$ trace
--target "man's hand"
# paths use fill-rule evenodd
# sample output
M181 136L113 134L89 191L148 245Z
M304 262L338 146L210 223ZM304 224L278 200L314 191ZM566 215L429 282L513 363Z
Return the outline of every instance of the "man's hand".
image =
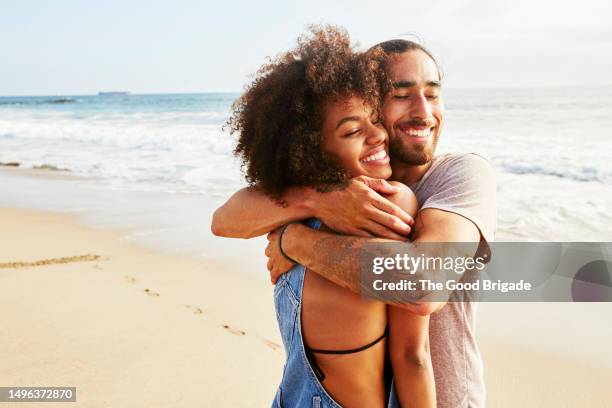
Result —
M267 267L270 273L271 284L275 284L280 276L284 273L289 271L296 264L286 259L281 253L279 245L280 231L280 227L266 235L269 242L264 253L268 258Z
M405 240L410 233L413 222L412 217L399 207L388 200L382 195L396 194L400 190L383 179L376 179L365 176L359 176L351 180L347 188L326 193L318 193L316 199L315 216L331 229L342 234L369 237L373 236L397 240Z

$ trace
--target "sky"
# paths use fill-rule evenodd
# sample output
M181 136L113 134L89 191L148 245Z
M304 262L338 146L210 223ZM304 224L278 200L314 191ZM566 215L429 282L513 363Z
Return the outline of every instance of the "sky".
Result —
M378 0L242 1L176 0L172 1L138 0L72 1L0 0L0 95L76 95L118 90L140 93L204 92L239 92L267 58L292 48L297 37L312 23L330 23L344 26L361 49L391 38L417 38L434 52L442 67L446 86L452 88L474 88L612 84L612 6L605 0L562 1L556 0L462 0L396 1Z

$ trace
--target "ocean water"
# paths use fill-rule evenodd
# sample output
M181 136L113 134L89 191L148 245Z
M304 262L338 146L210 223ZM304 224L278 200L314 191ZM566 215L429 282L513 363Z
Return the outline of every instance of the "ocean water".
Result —
M478 152L489 159L497 172L499 185L499 217L498 238L503 240L610 241L612 235L612 87L591 88L468 89L450 89L445 91L446 123L440 142L439 152ZM238 161L232 156L234 138L222 130L232 103L239 95L234 93L151 95L0 97L0 163L17 162L23 167L49 166L93 178L100 189L192 194L217 202L244 185Z

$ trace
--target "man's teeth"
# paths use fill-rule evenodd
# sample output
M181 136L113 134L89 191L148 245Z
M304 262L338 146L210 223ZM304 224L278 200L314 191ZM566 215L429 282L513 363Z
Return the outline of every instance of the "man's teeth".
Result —
M361 160L361 162L367 163L368 162L377 160L381 160L387 157L387 154L385 150L382 150L378 152L369 156L368 156Z
M404 132L406 133L410 136L421 137L427 137L431 134L431 130L430 128L428 129L424 129L420 130L414 129L409 129L406 131Z

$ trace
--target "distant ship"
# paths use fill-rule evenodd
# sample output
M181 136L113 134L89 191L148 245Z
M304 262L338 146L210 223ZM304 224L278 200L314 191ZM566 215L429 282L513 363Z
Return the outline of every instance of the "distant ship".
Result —
M125 91L112 91L110 92L98 92L98 96L120 96L129 95L129 92Z

